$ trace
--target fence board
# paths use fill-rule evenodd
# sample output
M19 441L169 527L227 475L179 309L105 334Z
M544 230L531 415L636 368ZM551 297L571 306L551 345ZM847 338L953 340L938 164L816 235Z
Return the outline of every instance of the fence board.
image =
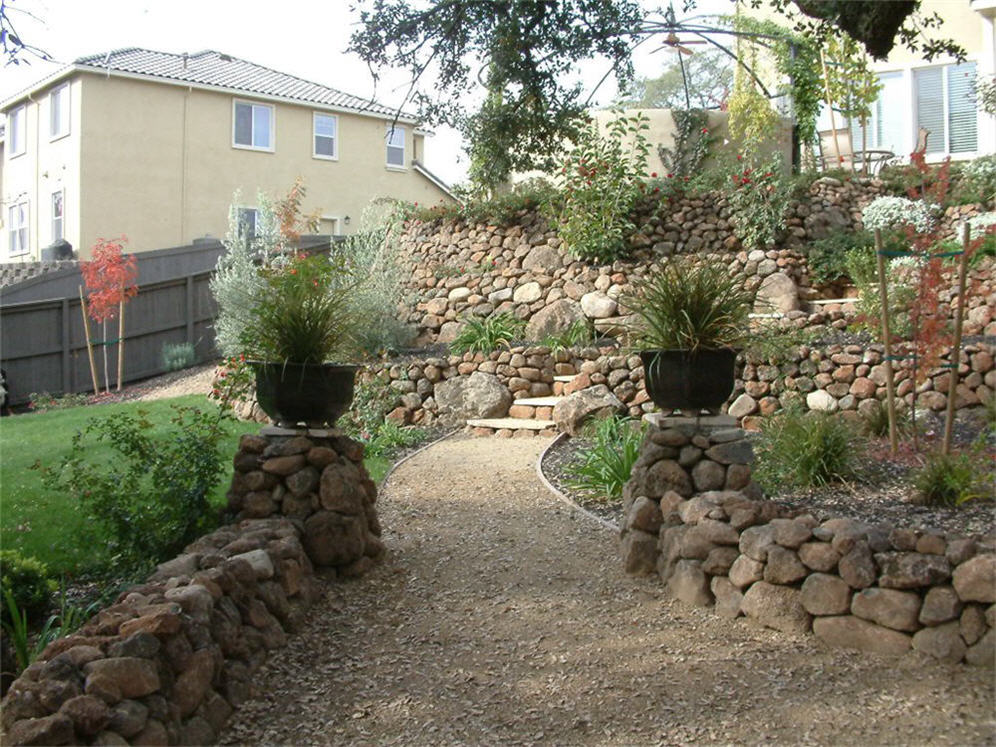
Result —
M60 394L92 391L79 297L71 297L0 305L0 364L7 372L11 405L26 404L32 391ZM165 343L194 342L196 362L211 360L217 356L212 325L216 314L216 307L209 288L210 271L204 271L177 278L140 286L138 295L127 304L125 312L125 340L124 381L134 381L163 373L162 348ZM106 334L100 325L91 322L91 337L98 341L117 338L117 324L108 322ZM116 381L117 344L107 345L108 377L112 384ZM99 382L103 386L103 352L99 344L95 349Z

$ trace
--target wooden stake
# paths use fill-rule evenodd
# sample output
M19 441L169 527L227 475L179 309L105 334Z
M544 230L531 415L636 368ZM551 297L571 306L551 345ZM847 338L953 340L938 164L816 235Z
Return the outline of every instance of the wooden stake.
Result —
M124 300L119 301L119 321L118 352L117 391L121 391L122 387L123 367L124 322Z
M835 117L829 83L828 68L823 50L821 48L820 55L825 87L825 93L831 124L831 128L836 156L835 168L842 168L842 162ZM853 168L853 157L852 159L852 170Z
M966 299L966 282L968 255L970 239L970 230L967 222L962 222L962 252L960 256L958 286L958 300L955 321L954 340L950 358L951 374L948 379L947 404L945 423L942 444L942 453L946 455L950 454L953 430L956 389L960 379L959 373L963 318Z
M83 323L90 367L92 378L94 394L99 394L98 382L92 345L88 321L87 308L82 286L79 286L79 294L81 302L81 310L83 319Z
M896 424L896 412L891 343L889 325L887 284L885 273L885 259L882 253L883 249L883 243L880 229L876 229L874 233L881 303L881 316L885 355L884 365L885 365L887 397L887 411L889 427L890 450L894 456L898 451L898 440Z

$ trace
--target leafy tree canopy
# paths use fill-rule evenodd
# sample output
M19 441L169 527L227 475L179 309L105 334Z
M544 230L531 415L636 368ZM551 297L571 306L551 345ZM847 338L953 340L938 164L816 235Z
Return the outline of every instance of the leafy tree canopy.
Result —
M588 103L580 80L579 64L589 60L602 60L623 89L632 79L631 47L646 37L682 31L681 24L650 19L638 0L421 0L357 0L361 23L349 47L375 70L387 66L409 70L412 76L409 98L429 122L450 124L461 129L471 144L471 174L475 182L490 188L500 184L512 170L548 169L565 139L575 140ZM921 51L927 59L942 52L964 53L951 42L926 40L923 30L938 26L941 19L917 17L918 0L791 0L803 16L796 17L797 28L818 40L835 28L842 28L863 43L875 57L889 53L897 33L908 47ZM486 90L485 102L475 115L466 114L469 95L480 87ZM790 0L750 0L787 12ZM694 0L684 0L685 12L694 7Z
M698 48L693 55L671 61L659 77L653 78L638 78L632 85L621 103L625 106L640 108L697 109L716 109L724 105L733 87L733 59L720 50L705 50ZM688 98L686 102L686 79Z

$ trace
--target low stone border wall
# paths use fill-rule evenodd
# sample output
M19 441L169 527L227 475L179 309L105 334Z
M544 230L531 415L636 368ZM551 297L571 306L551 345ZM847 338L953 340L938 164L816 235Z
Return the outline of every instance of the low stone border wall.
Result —
M320 594L314 568L323 566L325 574L359 575L384 553L373 504L377 492L362 466L362 446L334 432L312 431L306 435L266 428L261 435L241 438L229 502L241 519L193 542L180 556L159 566L147 583L130 588L74 634L55 641L13 683L2 705L3 744L212 745L232 712L250 696L252 673L300 627L306 609Z
M516 399L573 393L595 385L604 385L633 418L657 410L644 390L642 364L638 355L627 355L612 347L553 351L546 346L522 346L503 351L409 360L403 363L382 363L367 367L361 378L383 377L398 394L394 409L387 417L401 424L461 423L468 418L519 416L553 417L553 412L516 409ZM886 396L883 346L873 344L865 348L857 345L801 346L786 352L785 361L775 365L745 363L742 367L728 411L750 429L758 426L758 416L770 414L792 402L814 409L864 412ZM965 346L959 371L961 379L956 391L956 409L976 406L996 393L996 370L993 345L979 343ZM946 408L950 369L940 368L933 371L918 393L918 407L939 412ZM910 365L898 365L895 374L897 392L906 404L912 403L914 385ZM561 383L553 379L560 374L576 376L573 382Z
M996 646L996 538L969 538L870 525L851 519L832 519L819 523L812 515L763 500L755 500L739 490L714 490L692 495L687 485L672 486L662 470L661 479L649 480L647 472L637 473L626 486L627 504L620 545L627 572L659 575L669 593L688 604L714 607L716 614L732 619L742 615L760 624L786 633L812 633L828 645L896 655L912 649L946 661L993 667ZM669 464L656 455L669 432L658 430L645 443L640 461Z

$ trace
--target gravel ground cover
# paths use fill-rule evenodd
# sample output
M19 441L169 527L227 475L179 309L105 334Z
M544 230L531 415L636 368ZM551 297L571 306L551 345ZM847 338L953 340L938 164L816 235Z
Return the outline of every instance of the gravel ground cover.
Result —
M654 745L659 744L989 744L996 741L992 671L940 664L914 654L895 659L824 649L811 638L778 634L667 599L657 582L624 576L617 558L615 535L554 498L540 483L534 466L548 438L502 440L457 436L433 445L401 464L384 486L377 504L389 552L386 561L361 580L326 583L326 592L299 632L254 675L254 697L240 708L219 740L224 744L426 744Z

